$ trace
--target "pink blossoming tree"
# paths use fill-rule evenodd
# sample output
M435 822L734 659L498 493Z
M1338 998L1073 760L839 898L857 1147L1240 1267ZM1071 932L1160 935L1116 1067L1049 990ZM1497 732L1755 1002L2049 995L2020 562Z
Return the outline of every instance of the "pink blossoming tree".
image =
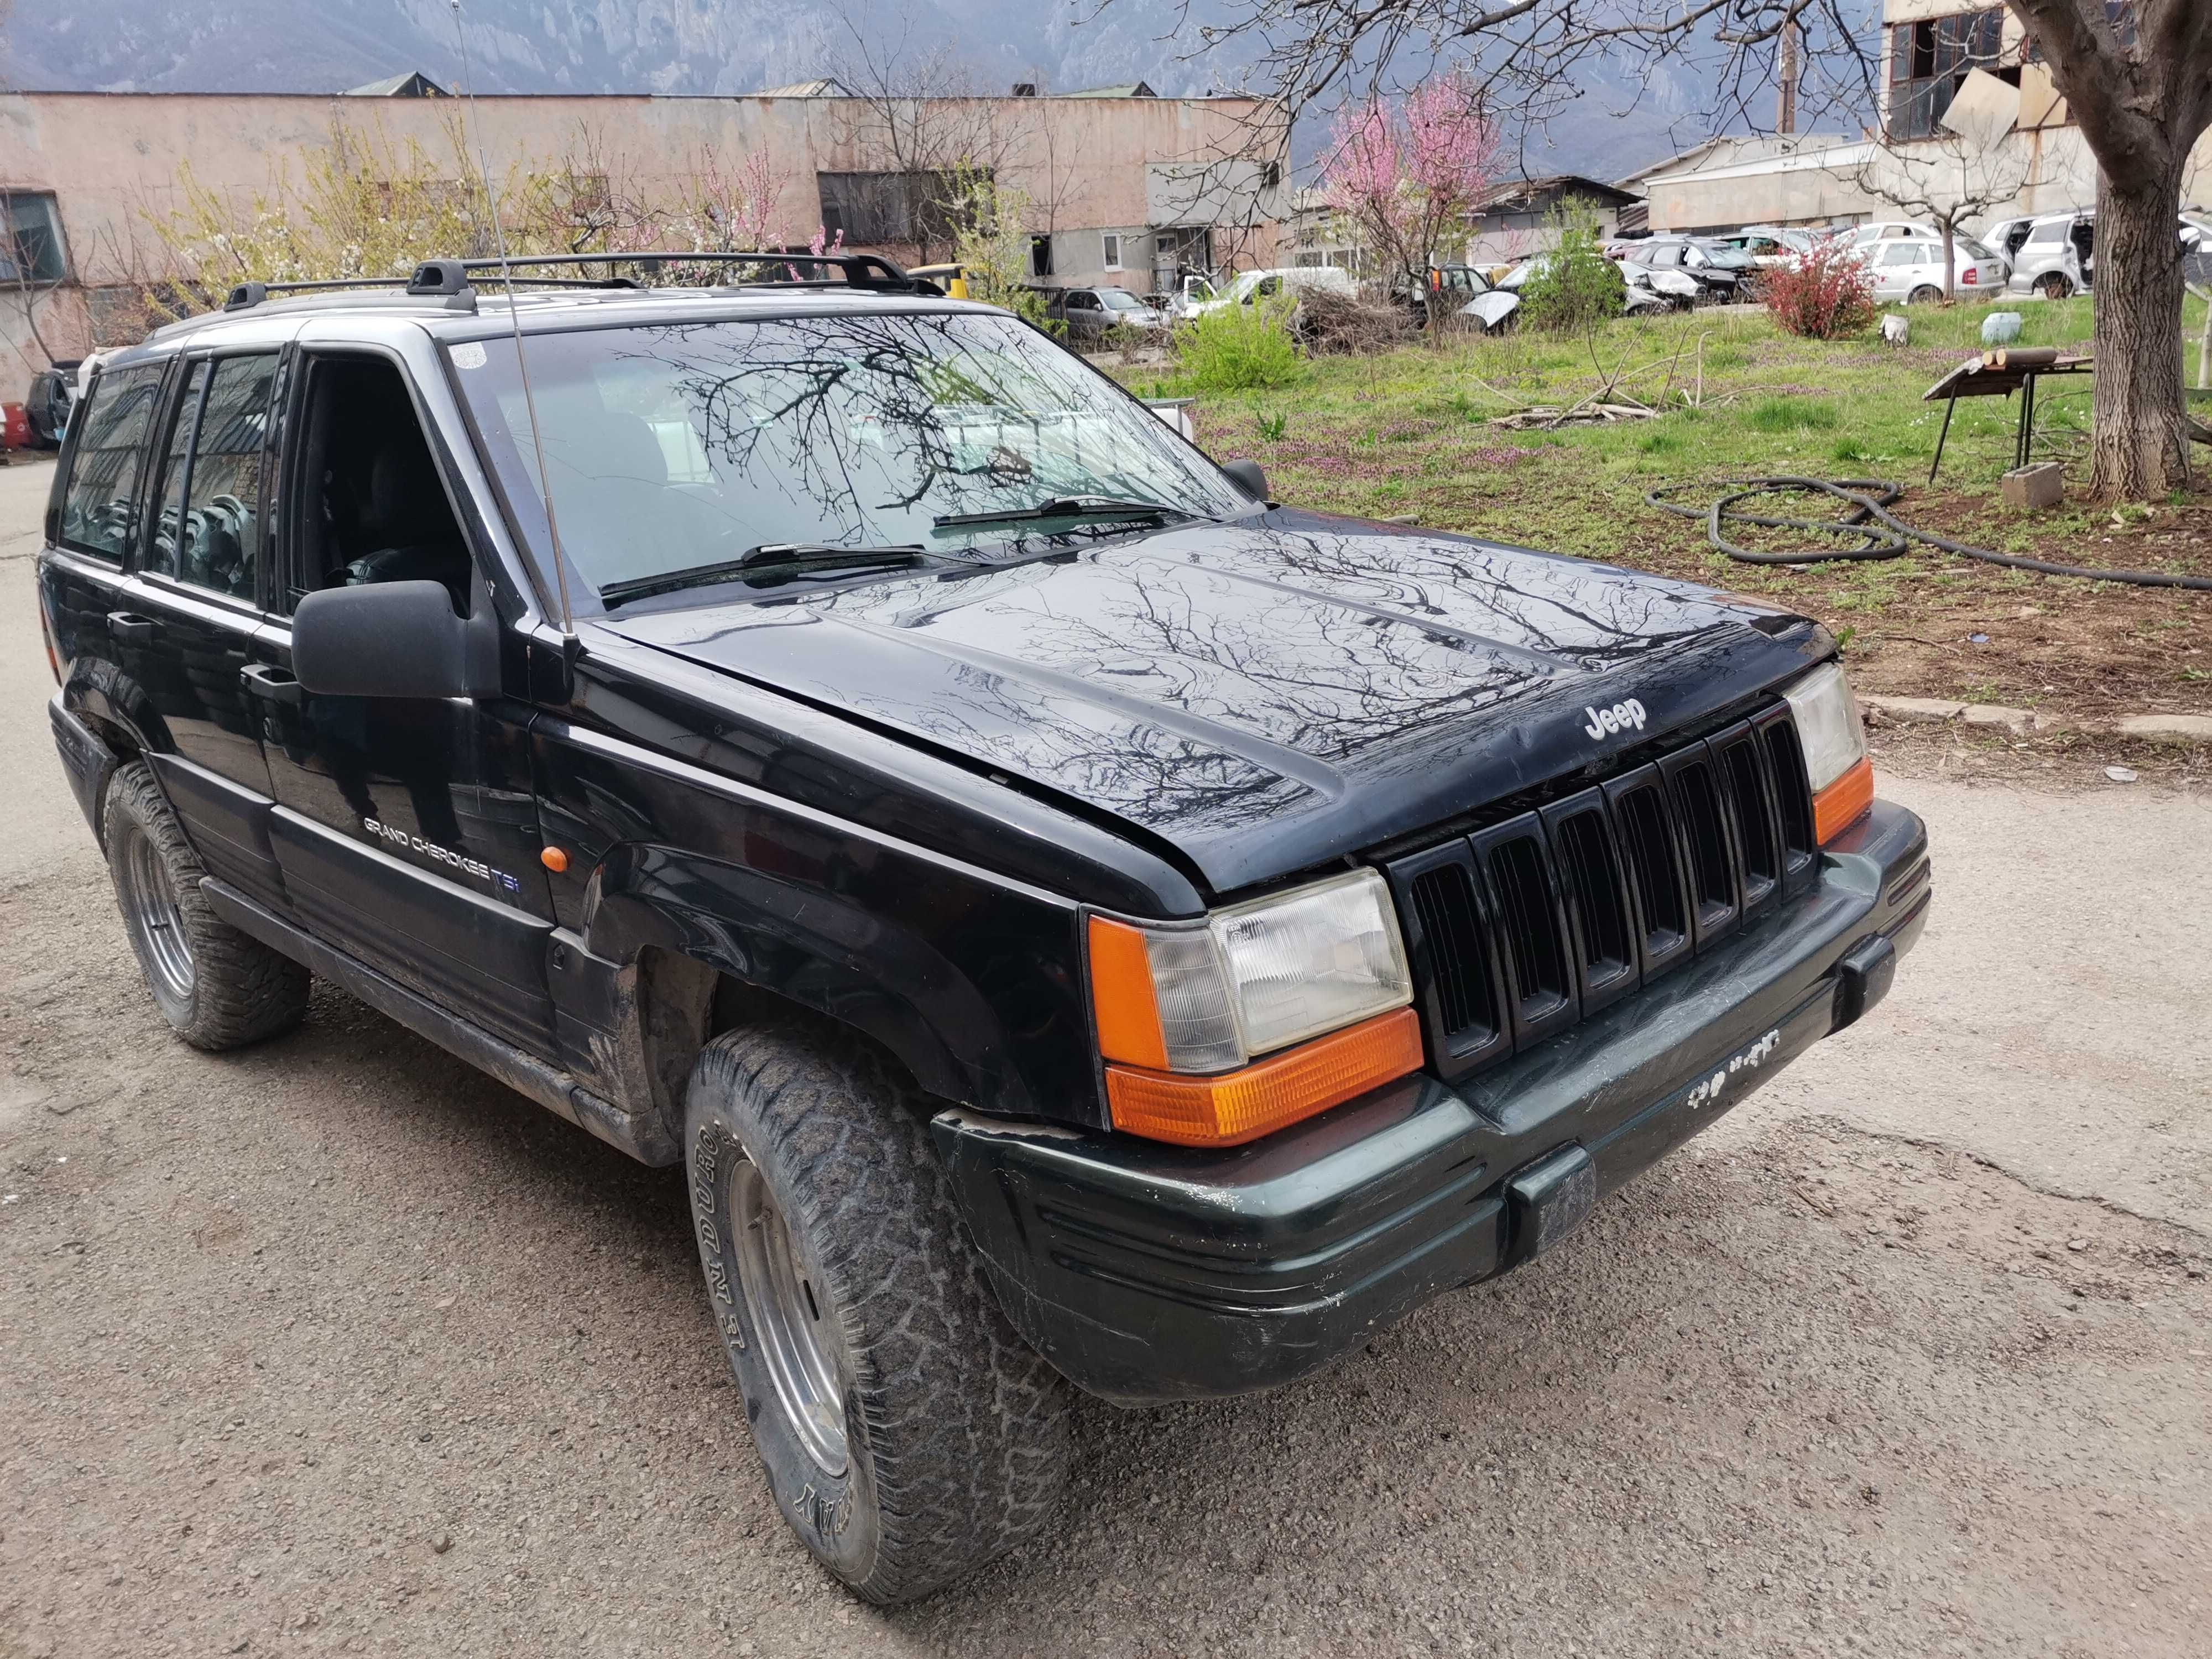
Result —
M1496 131L1481 113L1474 83L1464 73L1434 76L1407 94L1394 111L1376 98L1339 118L1334 134L1334 154L1322 178L1322 192L1332 209L1356 226L1366 245L1391 267L1421 285L1432 325L1438 295L1427 279L1441 240L1461 227L1493 179L1497 152Z

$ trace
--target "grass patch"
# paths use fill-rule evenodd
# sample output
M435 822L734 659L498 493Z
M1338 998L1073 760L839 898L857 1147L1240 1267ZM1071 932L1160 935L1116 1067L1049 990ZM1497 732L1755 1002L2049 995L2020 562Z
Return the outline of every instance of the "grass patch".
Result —
M1765 398L1748 410L1744 419L1753 429L1765 433L1784 433L1802 430L1832 430L1840 425L1844 416L1835 403L1797 398Z

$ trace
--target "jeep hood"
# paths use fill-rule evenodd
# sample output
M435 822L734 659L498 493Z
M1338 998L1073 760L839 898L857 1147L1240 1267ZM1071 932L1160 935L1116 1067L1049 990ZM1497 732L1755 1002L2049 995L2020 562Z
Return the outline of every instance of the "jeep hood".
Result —
M603 623L621 635L884 728L1115 818L1169 845L1221 893L1293 872L1589 768L1735 703L1828 653L1826 635L1811 624L1682 583L1462 538L1380 527L1279 510L1252 524L1194 525L1005 568L918 572L808 597L787 588L702 604ZM1647 724L1589 736L1590 714L1634 699Z

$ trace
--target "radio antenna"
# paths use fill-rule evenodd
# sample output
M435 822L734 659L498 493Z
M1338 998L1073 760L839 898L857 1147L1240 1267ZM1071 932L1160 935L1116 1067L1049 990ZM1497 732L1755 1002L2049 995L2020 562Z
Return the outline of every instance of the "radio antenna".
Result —
M563 549L562 545L520 326L516 290L499 211L498 199L490 179L480 114L477 111L465 42L460 0L448 0L454 22L465 95L475 128L479 170L495 238L495 250L506 289L519 375L552 550L562 631L573 638L574 632Z

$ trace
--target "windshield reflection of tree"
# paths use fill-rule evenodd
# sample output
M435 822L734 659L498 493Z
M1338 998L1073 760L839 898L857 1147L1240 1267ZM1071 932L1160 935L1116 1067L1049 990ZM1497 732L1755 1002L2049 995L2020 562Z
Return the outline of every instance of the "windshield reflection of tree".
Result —
M1139 410L1118 404L1029 330L963 315L890 315L639 327L616 337L651 344L609 354L617 363L653 366L647 391L666 388L696 434L720 488L739 496L776 495L812 525L807 538L841 543L915 541L929 546L971 546L981 532L934 537L915 509L947 513L1026 507L1057 494L1128 495L1218 513L1227 505L1219 489Z

